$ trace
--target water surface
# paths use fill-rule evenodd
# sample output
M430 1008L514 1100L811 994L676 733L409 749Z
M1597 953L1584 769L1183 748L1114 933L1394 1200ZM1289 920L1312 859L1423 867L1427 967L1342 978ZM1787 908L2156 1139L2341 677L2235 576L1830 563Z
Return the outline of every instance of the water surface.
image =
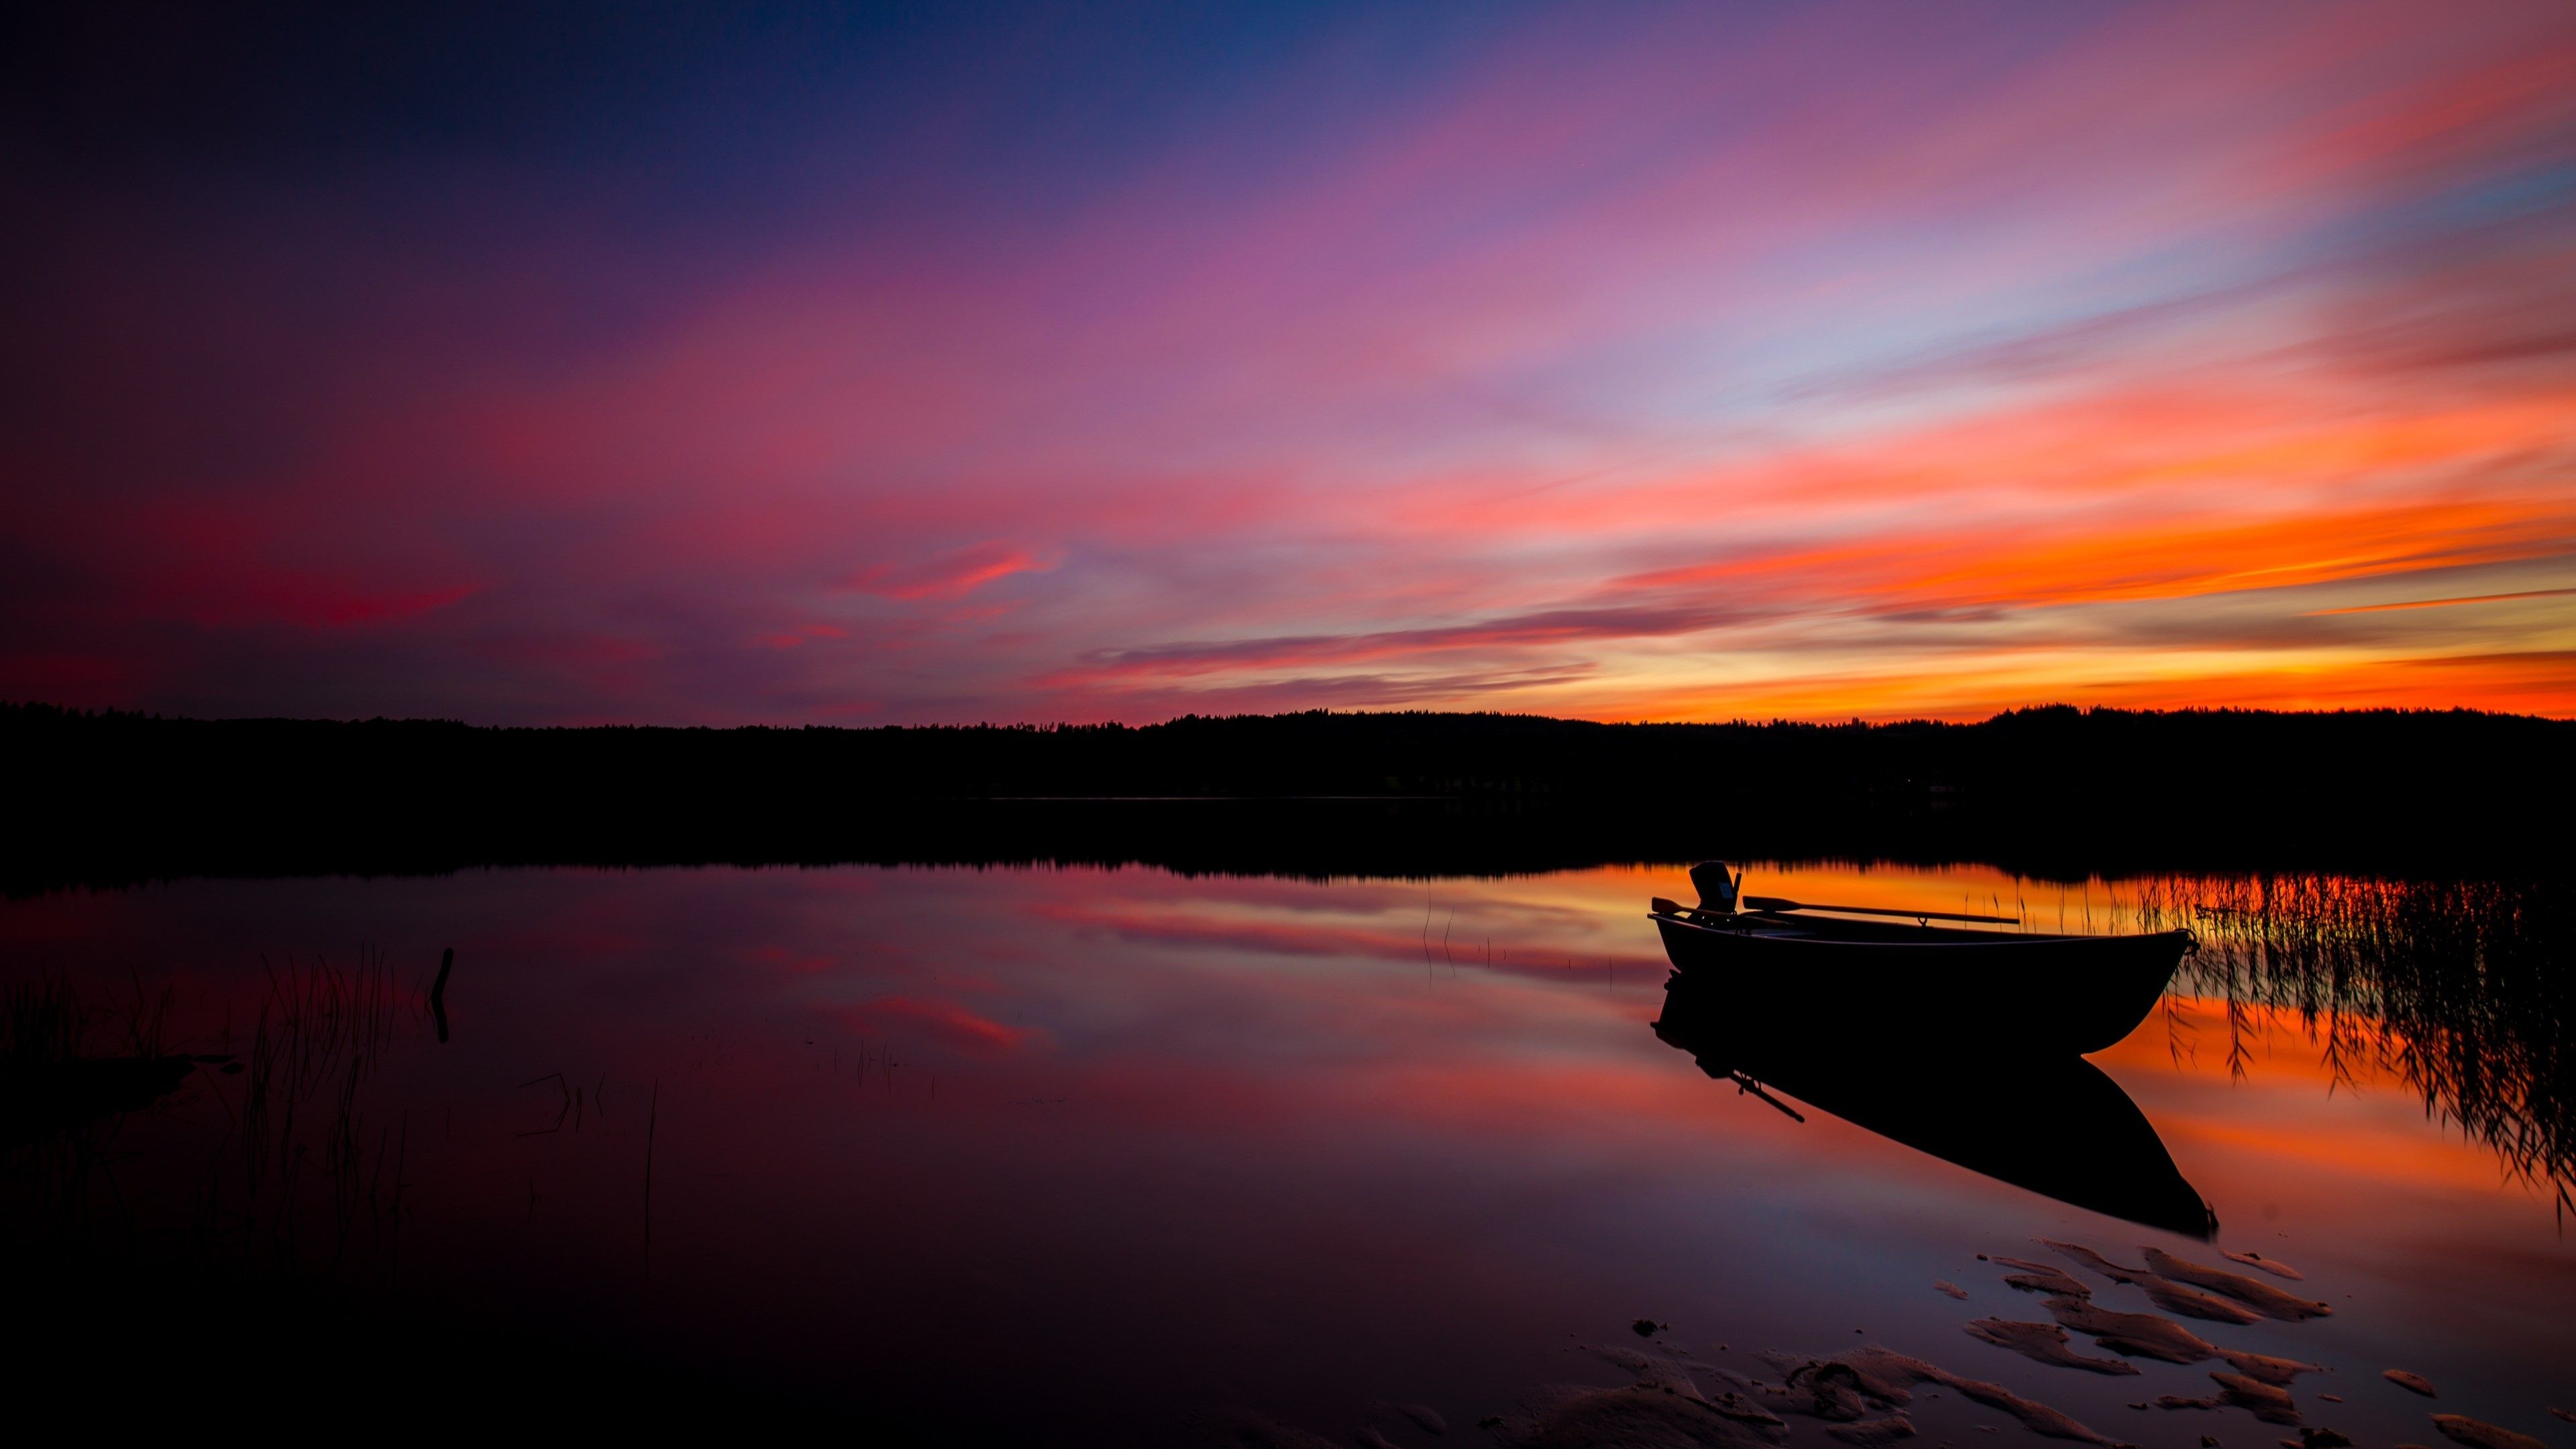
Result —
M908 1435L952 1442L1204 1443L1269 1422L1344 1443L1436 1441L1405 1404L1435 1411L1455 1440L1549 1384L1628 1381L1589 1346L1654 1342L1759 1376L1758 1349L1821 1355L1875 1342L2042 1400L2123 1442L2266 1445L2290 1432L2244 1414L2126 1407L2211 1390L2206 1363L2113 1378L2039 1365L1968 1336L1970 1318L2046 1319L1981 1253L2046 1258L2036 1238L2079 1241L2132 1264L2148 1243L2202 1263L2249 1251L2292 1264L2329 1318L2194 1327L2214 1342L2328 1365L2293 1388L2306 1421L2366 1442L2428 1442L2437 1409L2576 1444L2549 1406L2576 1407L2576 1250L2566 1237L2565 971L2552 892L2529 887L2228 879L2035 884L1993 870L1754 866L1753 888L1776 895L2018 914L2040 929L2111 930L2186 919L2211 940L2158 1013L2095 1063L2136 1106L2220 1225L2208 1244L2050 1199L1812 1110L1799 1123L1657 1039L1666 969L1644 902L1691 892L1678 866L1436 881L1183 877L1152 869L511 870L433 878L201 881L0 904L8 981L80 992L97 1035L154 1007L166 1048L246 1058L300 990L309 1024L380 981L363 1061L321 1053L295 1124L245 1124L247 1072L207 1063L157 1106L109 1122L69 1188L18 1172L12 1191L62 1190L43 1232L76 1232L90 1254L193 1254L625 1358ZM1928 1443L2015 1423L1952 1396L1914 1406ZM443 949L454 948L443 1045L425 997ZM2391 1367L2433 1380L2437 1403L2382 1380ZM2143 1297L2094 1279L2098 1302L2145 1312ZM240 1159L273 1139L264 1176Z

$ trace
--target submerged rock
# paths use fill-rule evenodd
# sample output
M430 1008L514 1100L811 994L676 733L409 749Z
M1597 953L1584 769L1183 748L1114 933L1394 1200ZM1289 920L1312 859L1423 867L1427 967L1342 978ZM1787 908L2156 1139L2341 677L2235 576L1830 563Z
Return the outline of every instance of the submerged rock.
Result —
M2325 1372L2321 1365L2240 1350L2219 1350L2220 1357L2242 1374L2266 1383L2287 1386L2302 1372L2317 1373Z
M2382 1377L2399 1386L2426 1397L2439 1397L2436 1388L2429 1380L2420 1375L2404 1370L2390 1369L2383 1371Z
M2090 1287L2053 1265L2015 1258L1997 1257L1992 1260L2001 1265L2021 1270L2005 1277L2005 1285L2020 1290L2062 1296L2090 1298L2092 1291Z
M1885 1418L1829 1427L1826 1432L1830 1438L1865 1449L1872 1449L1915 1436L1918 1431L1906 1415L1900 1413Z
M1849 1365L1838 1361L1812 1361L1791 1370L1780 1388L1765 1393L1762 1400L1777 1412L1800 1415L1832 1422L1858 1422L1872 1410L1908 1401L1903 1391L1877 1391Z
M2259 1321L2262 1315L2245 1306L2184 1285L2157 1274L2145 1274L2135 1280L2155 1305L2167 1311L2204 1320L2241 1325Z
M2211 1378L2221 1386L2220 1398L2223 1403L2246 1409L2263 1422L2295 1426L2302 1420L2289 1393L2284 1388L2243 1375L2221 1371L2212 1373Z
M1710 1402L1646 1384L1614 1389L1562 1388L1545 1392L1538 1403L1521 1415L1505 1416L1490 1428L1506 1449L1767 1449L1786 1441L1786 1425L1757 1407L1733 1402L1732 1394Z
M2157 1274L2227 1295L2271 1318L2294 1321L2330 1315L2331 1307L2324 1302L2304 1299L2264 1282L2239 1274L2182 1259L2150 1246L2144 1250L2149 1267Z
M2438 1430L2445 1436L2472 1449L2548 1449L2542 1440L2466 1416L2453 1414L2436 1414L2431 1417Z
M2242 1253L2223 1250L2223 1255L2230 1260L2251 1266L2285 1279L2302 1280L2305 1276L2295 1269L2278 1261L2249 1250Z
M2117 1283L2130 1283L2145 1275L2148 1270L2140 1268L2128 1268L2111 1262L2089 1247L2043 1239L2039 1239L2043 1245L2084 1267L2101 1274Z
M1593 1345L1588 1352L1628 1374L1639 1384L1665 1390L1696 1399L1704 1397L1690 1373L1688 1365L1673 1357L1620 1344Z
M2086 1299L2054 1297L2042 1304L2058 1322L2070 1330L2094 1336L2096 1344L2126 1355L2148 1357L2187 1365L2218 1356L2218 1349L2179 1325L2151 1314L2126 1313L2102 1308Z
M1984 1318L1968 1323L1965 1331L1983 1341L2007 1349L2043 1363L2112 1375L2136 1375L2140 1370L2119 1358L2099 1358L2078 1354L2069 1347L2066 1331L2058 1325Z
M1966 1290L1946 1280L1936 1280L1933 1286L1939 1292L1958 1300L1966 1300L1969 1296Z
M1873 1346L1831 1363L1848 1370L1857 1388L1898 1404L1906 1401L1905 1389L1913 1383L1937 1383L1975 1401L2009 1413L2036 1434L2100 1445L2108 1449L2131 1449L2122 1442L2105 1436L2058 1410L2020 1396L1998 1384L1967 1378L1930 1363Z
M2033 1432L2043 1436L2101 1445L2109 1449L2126 1449L2121 1442L2097 1432L2055 1408L2023 1398L1998 1384L1960 1378L1951 1378L1944 1381L1964 1396L2011 1414Z

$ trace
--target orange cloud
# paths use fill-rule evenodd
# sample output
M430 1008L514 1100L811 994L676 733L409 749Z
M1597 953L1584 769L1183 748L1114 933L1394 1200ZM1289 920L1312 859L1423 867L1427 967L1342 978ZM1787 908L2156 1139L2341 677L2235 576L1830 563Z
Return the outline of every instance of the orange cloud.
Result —
M2321 617L2468 605L2548 597L2576 595L2576 588L2563 588L2520 591L2507 593L2418 600L2313 611L2311 617Z

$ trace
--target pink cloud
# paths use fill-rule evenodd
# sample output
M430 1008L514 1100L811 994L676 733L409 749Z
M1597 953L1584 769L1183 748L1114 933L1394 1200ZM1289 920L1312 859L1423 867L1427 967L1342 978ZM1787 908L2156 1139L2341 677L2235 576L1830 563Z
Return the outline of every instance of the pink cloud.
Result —
M861 571L846 581L851 589L904 601L960 598L988 584L1017 574L1050 570L1058 565L1055 559L1042 558L1032 551L993 541L958 550L919 563L877 565Z
M220 627L258 623L281 623L315 629L346 629L404 621L450 607L478 593L478 586L467 584L422 589L372 590L347 580L279 573L175 582L165 595L166 605L199 624Z

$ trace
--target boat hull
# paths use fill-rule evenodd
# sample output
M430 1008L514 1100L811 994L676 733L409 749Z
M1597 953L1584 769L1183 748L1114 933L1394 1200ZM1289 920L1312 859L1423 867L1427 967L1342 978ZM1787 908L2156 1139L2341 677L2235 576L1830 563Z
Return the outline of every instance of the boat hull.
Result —
M2188 931L2100 937L2018 935L1853 923L1741 919L1715 926L1660 912L1653 916L1673 966L1702 999L1778 1035L1826 1040L1902 1039L2049 1054L2084 1054L2106 1049L2133 1031L2155 1007L2193 938Z

